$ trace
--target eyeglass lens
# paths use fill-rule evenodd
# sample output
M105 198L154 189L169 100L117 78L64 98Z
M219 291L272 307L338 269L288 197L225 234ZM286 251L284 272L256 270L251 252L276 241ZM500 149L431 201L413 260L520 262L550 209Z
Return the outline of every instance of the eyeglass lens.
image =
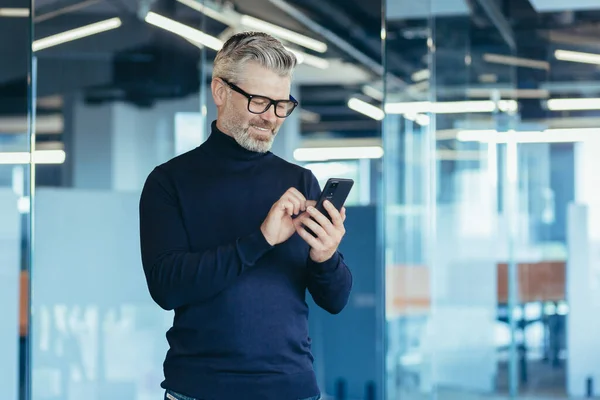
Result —
M265 112L271 104L270 99L263 97L259 96L255 96L250 99L249 106L249 111L253 113L258 114ZM280 117L286 117L290 115L296 105L291 101L278 101L275 105L275 114Z

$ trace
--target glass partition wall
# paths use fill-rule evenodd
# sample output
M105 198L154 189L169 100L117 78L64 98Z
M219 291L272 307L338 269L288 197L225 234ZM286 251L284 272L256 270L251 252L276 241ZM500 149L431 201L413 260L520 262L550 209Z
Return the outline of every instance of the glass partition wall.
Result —
M320 180L325 167L330 175L355 177L358 185L348 205L371 205L371 160L343 159L324 165L294 154L301 146L301 116L305 116L302 94L313 86L330 82L335 74L328 75L330 63L354 76L338 75L361 82L368 75L354 65L343 52L329 52L327 45L316 40L318 52L292 34L287 35L249 14L276 23L286 14L265 0L260 7L240 1L234 4L197 0L160 1L150 2L83 2L76 7L60 7L59 3L40 2L36 9L34 52L37 63L37 113L38 145L62 155L51 165L42 165L37 168L35 215L35 272L31 281L36 295L32 298L31 351L32 399L161 399L162 364L167 350L166 332L171 326L174 313L161 310L149 296L140 259L138 208L141 189L148 174L156 166L201 144L208 136L210 123L217 117L211 93L212 60L223 42L236 32L263 28L283 40L301 61L296 70L292 93L301 105L283 124L271 151L289 161L306 162ZM334 393L338 376L353 381L348 388L362 391L372 380L368 366L344 362L340 354L348 355L336 336L320 332L345 331L355 320L334 320L317 311L307 294L311 315L310 325L319 383L324 393ZM313 37L325 40L311 28L302 28L304 19L292 11L285 24ZM359 222L371 228L368 209L352 230L359 233ZM366 267L372 266L371 251L359 253ZM40 134L57 121L59 128L51 135ZM361 338L370 335L376 323L367 323ZM367 309L371 309L370 291L375 289L367 284ZM354 356L364 362L358 345ZM371 270L364 267L365 276L372 277ZM366 308L357 302L355 308Z
M423 2L417 7L401 2L389 1L385 10L387 72L384 131L385 165L384 171L385 199L387 394L388 399L418 399L428 397L443 399L463 399L502 393L514 395L518 356L515 319L510 315L499 315L499 303L506 303L509 309L516 309L514 249L517 244L518 187L519 185L517 146L473 140L472 136L487 132L507 132L514 129L518 108L513 96L515 81L513 66L487 64L481 55L486 52L510 56L514 45L492 24L478 22L475 17L486 19L485 11L472 9L462 2ZM506 263L504 283L508 290L504 299L498 299L499 263Z
M32 59L29 51L31 40L31 21L29 1L6 0L0 6L0 82L0 314L2 318L0 325L0 384L4 398L17 399L26 395L28 376L26 365L28 336L29 302L29 281L31 262L31 215L30 211L32 160L32 87ZM37 154L33 161L39 163L43 162L43 154Z
M139 254L138 206L142 186L153 167L199 145L206 136L207 120L215 112L206 105L206 53L215 51L171 32L185 22L189 29L198 30L209 24L202 13L187 6L170 7L172 2L155 2L85 2L76 7L64 7L54 2L40 2L35 11L35 35L34 48L38 71L37 92L37 117L38 145L63 155L51 165L39 165L37 171L35 213L35 271L33 275L31 362L32 386L31 399L158 399L164 395L160 387L163 376L162 365L167 349L165 335L172 322L172 313L162 311L149 296ZM61 129L51 135L41 134L56 118ZM86 34L68 36L64 32L82 32Z
M598 99L597 67L600 63L595 39L600 7L587 4L551 4L539 1L502 3L480 0L474 2L432 1L416 7L405 2L388 1L385 11L386 89L384 131L385 156L384 179L385 202L387 399L436 398L440 399L581 397L598 395L599 368L586 361L599 347L591 335L596 329L587 318L597 312L597 196L591 172L597 162Z

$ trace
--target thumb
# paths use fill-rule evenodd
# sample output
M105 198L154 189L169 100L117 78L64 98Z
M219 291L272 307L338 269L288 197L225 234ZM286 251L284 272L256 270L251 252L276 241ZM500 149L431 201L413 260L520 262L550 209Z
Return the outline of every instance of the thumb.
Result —
M312 205L312 207L316 206L317 202L318 201L311 200L307 200L306 203L306 207L311 207Z

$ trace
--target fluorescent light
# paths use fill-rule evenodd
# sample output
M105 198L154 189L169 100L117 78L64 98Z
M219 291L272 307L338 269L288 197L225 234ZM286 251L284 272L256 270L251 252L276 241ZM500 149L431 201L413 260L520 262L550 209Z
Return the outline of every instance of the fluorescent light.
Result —
M120 18L117 17L77 28L37 40L32 43L32 49L34 52L75 40L117 28L122 25Z
M235 27L239 24L261 31L268 33L309 49L322 53L327 52L327 44L296 32L284 28L257 18L247 15L241 15L232 10L225 10L228 12L219 12L209 7L205 6L194 0L176 0L179 2L197 11L202 13L211 18L231 27ZM306 64L314 66L318 68L323 68L306 60ZM323 65L322 62L318 65Z
M404 117L405 118L411 121L413 121L417 123L422 126L428 126L430 123L430 118L428 115L422 114L413 114L409 113L403 115Z
M479 150L464 150L442 149L436 149L435 153L436 159L440 160L453 161L479 161L486 157L488 153L485 153Z
M327 60L320 57L319 57L304 53L300 53L303 57L304 58L303 63L307 65L313 66L313 67L325 70L329 68L330 64L331 63Z
M483 130L459 131L456 138L460 141L467 142L498 143L565 143L585 141L592 138L596 138L600 137L600 130L592 128L572 128L570 129L547 129L543 131L517 131L499 132L495 130Z
M381 146L368 146L364 147L334 147L312 148L299 148L294 151L294 158L298 161L316 161L339 160L364 159L377 159L382 157L384 152Z
M600 109L600 98L573 98L569 99L551 99L547 101L547 106L549 110L554 111L586 110L596 110Z
M321 69L328 69L330 64L328 60L308 54L291 48L286 48L287 50L292 52L296 57L299 64L304 64L312 66Z
M499 88L489 87L487 88L469 88L466 92L468 97L475 98L491 98L494 94L498 94L501 97L507 98L540 99L548 98L550 94L548 89L521 89Z
M479 82L484 83L496 83L498 80L498 76L495 74L480 74L478 78Z
M348 107L353 110L367 116L371 118L379 121L384 119L385 113L379 108L356 98L352 98L348 100Z
M427 126L430 124L430 120L431 120L429 116L424 114L418 114L416 117L415 121L422 126Z
M576 62L583 63L596 64L600 65L600 54L596 54L579 52L562 50L555 50L555 56L558 60Z
M424 69L414 73L411 75L411 79L415 82L418 82L429 79L430 77L430 73L429 69Z
M204 14L209 17L226 25L234 25L234 19L223 14L213 9L202 4L198 1L194 0L176 0L179 2L199 12Z
M201 4L197 1L193 0L176 0L179 2L211 18L231 27L235 27L239 24L261 31L266 32L291 42L324 54L327 50L327 44L296 32L248 15L241 15L232 10L225 10L225 12L220 12ZM306 60L306 64L325 69L318 65L324 65L322 61L312 63Z
M30 13L28 8L0 8L0 17L29 17Z
M145 17L145 21L162 29L169 31L182 37L212 49L216 51L220 50L223 45L223 42L217 38L206 34L198 30L173 20L150 11Z
M550 70L550 63L546 61L536 60L503 55L493 54L484 54L483 58L486 62L507 65L525 67L535 69Z
M36 134L60 134L64 132L64 119L62 114L49 114L45 115L40 115L36 116L35 125L36 123ZM24 133L28 131L28 121L27 116L23 115L24 116L12 116L0 117L0 134L6 133L13 134Z
M385 112L389 114L411 114L424 113L431 112L432 108L432 102L405 102L403 103L387 103L385 106Z
M64 163L66 156L64 150L39 150L34 152L33 162L36 164L60 164ZM30 152L5 152L0 154L0 164L30 164Z
M451 102L433 103L432 112L444 114L465 113L469 112L473 113L484 112L492 112L496 110L496 104L492 101L464 101L462 102Z
M487 100L485 101L471 101L449 102L436 102L438 103L427 102L388 103L385 107L386 113L393 114L415 114L426 113L445 114L468 113L483 113L492 112L498 109L502 111L516 111L518 107L518 103L514 100L500 100L497 104L493 101Z
M315 51L322 53L327 52L327 45L323 42L314 39L270 23L247 15L243 15L240 20L241 24L251 28L269 33L281 38Z
M518 110L518 102L514 100L499 100L498 103L498 109L503 112L514 112Z
M379 101L383 101L384 97L384 93L380 90L375 88L372 86L368 85L364 85L362 88L362 92L366 95L374 99Z

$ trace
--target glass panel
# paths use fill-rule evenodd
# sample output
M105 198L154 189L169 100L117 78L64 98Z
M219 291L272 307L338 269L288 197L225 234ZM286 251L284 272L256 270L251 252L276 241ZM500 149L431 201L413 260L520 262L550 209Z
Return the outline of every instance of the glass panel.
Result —
M331 21L327 14L337 9L343 15L344 2L289 10L284 2L265 3L265 8L241 1L228 4L187 0L146 2L84 2L64 9L64 2L40 2L36 12L36 41L34 46L39 72L37 111L38 148L63 156L37 168L35 215L36 267L33 279L33 399L154 399L162 397L163 363L169 347L164 335L173 325L174 313L162 311L149 295L140 259L138 208L142 186L154 167L201 144L208 136L209 124L216 119L217 111L211 93L212 62L221 41L257 23L247 16L250 26L242 25L239 17L246 14L280 24L330 45L324 53L287 40L283 42L304 60L295 71L291 92L301 105L285 120L271 151L289 162L308 163L323 186L326 166L329 177L352 177L357 182L347 206L370 205L352 210L342 251L354 263L357 297L348 303L348 318L333 317L305 294L310 308L310 343L319 385L324 395L340 393L339 381L346 382L343 390L354 398L380 389L381 372L377 368L375 299L376 241L374 176L380 171L381 146L379 122L347 108L347 94L356 92L372 78L370 67L356 64L355 50L337 49L333 44L334 33L322 35L318 23ZM349 157L333 150L320 164L295 154L315 132L323 133L329 123L327 131L341 146L346 130L369 136L363 145L372 151L366 159L355 147ZM44 40L66 31L91 26L100 30L73 40ZM203 35L183 38L180 22L213 37L204 47L193 42ZM379 46L380 8L373 12L368 4L370 34ZM323 107L321 92L332 88L333 107ZM353 10L353 19L359 21L365 16ZM373 80L381 81L381 70ZM306 127L307 116L314 125ZM316 11L322 17L310 19ZM357 335L345 334L353 328Z
M37 2L34 50L38 65L37 148L49 152L49 163L37 166L35 216L35 270L33 278L32 355L33 399L162 399L163 362L168 348L164 333L172 326L173 313L163 311L150 299L140 259L138 208L142 186L154 167L199 145L206 137L206 115L215 115L201 96L207 97L205 56L198 46L170 31L181 20L195 30L207 25L213 34L215 30L198 11L182 4L175 8L162 2L84 2L75 7L65 7L64 2ZM45 41L48 37L85 26L88 34L71 41L66 35L53 41ZM208 57L214 57L214 50L207 49Z
M3 1L0 7L0 78L0 314L2 318L0 325L0 385L3 397L16 400L26 395L26 347L28 333L28 282L31 244L29 202L30 198L30 102L31 62L29 51L31 40L30 29L31 25L29 2L14 1Z
M415 46L394 47L396 42L413 26L430 18L429 50L410 60L429 61L429 68L418 75L400 74L402 80L429 79L422 99L436 103L419 106L433 108L428 129L416 139L406 104L400 106L395 98L411 92L397 88L392 78L387 80L386 118L384 124L387 233L388 365L389 398L397 398L398 392L414 395L431 392L438 398L463 398L493 394L505 397L592 397L597 394L598 368L587 360L594 359L593 327L587 318L598 311L598 275L596 271L600 216L595 173L597 169L599 90L596 80L599 61L596 24L600 18L600 6L584 1L568 3L538 1L501 3L482 0L475 2L434 2L421 18L405 11L397 14L398 2L388 2L386 40L388 73L395 70L389 65L393 57L411 53ZM414 272L396 268L399 259L423 260L424 304L421 330L396 304L406 304L419 281ZM394 216L398 212L407 213L416 198L420 217L410 234ZM416 330L416 355L400 346ZM418 170L406 165L425 145L426 155L417 160ZM402 358L411 360L412 374L401 373ZM397 194L406 181L410 182L406 193ZM403 31L394 30L398 14Z
M519 340L518 387L520 396L594 397L599 395L598 382L600 371L597 364L589 361L597 357L599 351L594 338L595 322L588 317L598 312L598 280L597 265L600 224L597 179L592 171L597 169L599 113L598 64L597 29L593 28L600 20L600 5L595 2L580 1L555 3L533 0L526 6L512 5L508 8L519 43L517 55L521 64L516 75L519 86L520 119L515 138L518 150L518 238L515 254L517 266L519 319L517 329Z
M429 47L433 46L430 16L431 4L427 1L417 3L386 1L385 38L386 91L385 105L386 115L383 126L383 143L385 153L383 167L383 191L385 239L385 292L386 366L386 399L412 399L433 392L433 357L430 326L432 301L431 292L430 240L431 230L433 193L436 163L431 160L435 140L431 138L434 131L428 128L436 123L428 110L417 108L431 100L430 85L434 85L433 66Z
M515 232L513 221L517 205L516 146L505 146L470 140L471 135L514 129L517 107L510 89L514 87L514 68L509 66L491 68L481 59L487 46L493 42L495 51L505 55L512 55L513 48L488 12L461 1L451 2L432 1L418 10L398 2L387 2L386 71L396 74L405 84L398 84L395 79L387 79L384 131L386 202L386 288L388 399L418 398L429 395L442 399L465 398L479 393L494 394L503 391L514 378L517 350L513 336L515 325L510 329L497 323L497 279L499 259L512 265ZM508 350L505 360L499 359L498 341L503 342ZM405 59L404 68L400 68L399 59ZM511 296L515 286L509 281Z

